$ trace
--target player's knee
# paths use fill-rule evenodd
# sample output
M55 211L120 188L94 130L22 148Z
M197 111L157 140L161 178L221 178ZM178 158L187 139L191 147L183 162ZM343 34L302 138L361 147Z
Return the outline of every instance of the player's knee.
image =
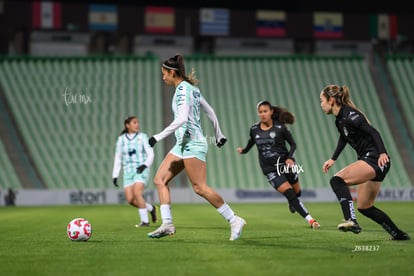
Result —
M157 186L165 186L166 184L166 182L162 179L164 178L155 176L153 180L154 184Z
M205 185L201 185L193 184L192 187L194 192L198 195L202 197L206 197L205 196L207 192L207 190Z
M294 192L292 188L290 188L286 190L283 194L287 199L289 202L294 200L297 199L297 196L295 192Z
M296 192L296 196L299 197L301 196L301 192L303 191L299 190L300 191Z
M333 191L336 191L340 189L347 184L345 182L341 177L337 176L333 176L330 180L330 184L332 188Z
M135 198L133 197L126 197L126 199L127 203L133 206L135 205Z

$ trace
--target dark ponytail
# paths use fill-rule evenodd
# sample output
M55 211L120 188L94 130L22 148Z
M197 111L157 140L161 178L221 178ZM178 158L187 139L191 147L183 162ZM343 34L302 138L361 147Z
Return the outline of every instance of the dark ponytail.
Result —
M124 128L121 132L120 135L122 135L126 133L128 133L128 131L127 124L128 124L134 119L136 119L136 116L131 116L127 117L124 121Z
M285 108L277 106L272 106L273 112L272 119L275 120L279 121L280 123L287 124L293 124L295 121L295 116Z
M194 67L191 72L187 76L186 73L184 63L184 59L182 55L178 54L174 55L176 56L170 58L166 60L162 63L162 67L169 70L173 70L177 76L182 78L186 81L193 85L197 85L199 81L196 77Z
M266 100L262 101L260 101L257 105L257 110L261 106L265 105L269 107L269 108L273 110L272 119L284 124L293 124L295 121L295 117L293 113L289 112L286 108L277 106L272 106L270 102Z

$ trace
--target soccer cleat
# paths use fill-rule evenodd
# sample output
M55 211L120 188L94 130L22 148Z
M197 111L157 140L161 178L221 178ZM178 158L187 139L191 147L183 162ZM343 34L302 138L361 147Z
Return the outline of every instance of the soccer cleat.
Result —
M156 238L158 239L165 236L174 236L174 235L176 232L174 225L171 223L163 223L159 228L154 231L147 234L148 237L152 238Z
M409 235L407 233L400 231L402 232L400 232L395 235L391 237L391 240L409 240L411 239Z
M289 204L288 208L289 206L289 210L292 214L296 212L295 208L291 205Z
M148 222L141 222L140 224L136 224L135 227L149 227L150 225L150 223Z
M338 230L345 232L350 231L356 234L360 233L362 230L362 229L359 225L359 224L355 222L350 219L346 221L345 221L337 226Z
M152 222L154 223L157 222L156 208L155 205L152 205L153 209L150 213Z
M242 218L238 216L235 216L235 220L230 224L231 228L231 235L229 240L232 241L236 240L241 236L243 228L246 223L246 221Z
M320 228L320 224L314 219L310 220L309 222L311 229L318 229Z

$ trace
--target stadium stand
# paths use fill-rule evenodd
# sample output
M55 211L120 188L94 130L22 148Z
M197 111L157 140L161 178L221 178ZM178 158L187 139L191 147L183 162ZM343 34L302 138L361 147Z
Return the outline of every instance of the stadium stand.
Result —
M396 89L397 97L402 108L403 115L406 119L411 137L414 137L414 127L413 114L414 98L413 94L414 88L414 56L410 55L403 56L389 56L387 59L387 66Z
M123 120L127 115L134 114L140 118L143 131L152 134L161 130L164 126L163 115L172 111L162 108L162 85L158 59L152 57L98 58L8 58L0 61L0 80L22 135L48 188L111 188L111 174L115 141L122 128ZM229 143L219 150L214 145L214 134L206 116L202 117L206 136L210 146L208 156L208 181L213 188L269 189L269 185L260 171L255 147L248 155L239 156L235 149L247 143L250 126L257 121L256 102L266 99L274 104L286 107L296 115L297 122L289 127L298 143L297 160L304 170L300 175L303 188L329 188L329 178L345 165L355 160L354 153L348 146L328 175L322 173L321 166L331 155L336 145L338 134L334 125L334 118L325 115L320 108L319 93L324 86L331 83L349 85L354 101L365 113L382 134L394 164L388 178L383 182L383 187L410 187L411 183L388 126L365 60L359 57L264 56L247 57L231 56L226 57L194 56L186 58L187 72L193 67L201 81L199 85L204 96L215 109ZM156 156L152 173L156 170L164 155L160 144L155 149Z
M136 115L140 118L142 131L152 133L162 128L161 95L161 81L151 81L155 78L160 78L159 60L149 57L124 59L120 58L109 59L95 58L18 58L4 59L0 64L0 80L16 121L32 157L48 188L103 188L112 186L111 177L116 138L123 127L123 121L129 115Z
M5 190L9 188L14 189L12 190L20 189L21 185L19 180L14 170L12 162L11 162L2 142L0 140L0 165L2 172L0 175L0 190Z
M402 161L390 131L364 59L357 57L330 57L238 57L206 58L200 57L186 60L188 66L195 67L201 81L200 86L204 95L215 107L222 124L223 130L229 137L228 144L218 153L214 150L210 150L209 155L210 161L208 165L210 169L208 176L212 184L221 187L265 188L269 186L259 168L256 149L252 149L248 155L238 156L235 150L237 146L243 146L247 143L249 127L257 120L256 105L260 100L266 99L277 105L285 106L296 115L297 122L290 128L298 143L297 160L303 167L304 171L300 176L303 187L308 188L329 187L329 177L347 164L355 160L355 154L348 146L338 160L331 172L326 175L322 173L321 166L333 153L338 137L333 118L325 115L320 108L319 93L325 85L332 83L349 86L353 100L366 114L374 125L380 130L392 158L393 167L383 187L409 187L411 182L403 166Z

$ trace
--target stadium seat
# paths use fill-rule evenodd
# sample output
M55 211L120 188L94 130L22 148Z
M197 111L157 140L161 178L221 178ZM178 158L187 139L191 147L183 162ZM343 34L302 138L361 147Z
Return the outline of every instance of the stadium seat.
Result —
M129 115L137 115L140 120L142 131L151 135L166 127L166 116L171 113L170 108L164 110L162 102L162 83L158 59L151 57L112 58L75 58L9 58L0 61L0 81L10 105L14 116L32 157L48 188L112 188L111 177L116 138L123 127L123 119ZM334 124L334 118L324 114L320 107L319 93L324 86L332 83L349 86L354 101L381 133L393 161L393 167L382 187L410 187L410 181L387 123L365 60L358 57L304 57L300 56L242 57L234 56L230 57L194 56L185 58L188 73L193 67L200 81L199 86L204 96L216 111L223 131L229 140L221 150L214 146L215 140L213 130L206 116L201 116L209 146L207 178L208 184L215 188L270 189L269 185L260 170L255 147L249 154L240 156L236 151L237 146L244 147L249 139L249 127L257 121L256 104L265 99L276 105L285 107L296 115L296 122L289 127L297 142L297 162L305 169L299 176L303 188L329 188L329 177L355 159L355 154L348 146L328 174L322 174L322 163L331 157L339 135ZM64 92L71 94L88 95L92 102L65 102ZM151 172L153 176L165 153L161 145L156 146L154 164ZM5 162L2 153L0 162Z

